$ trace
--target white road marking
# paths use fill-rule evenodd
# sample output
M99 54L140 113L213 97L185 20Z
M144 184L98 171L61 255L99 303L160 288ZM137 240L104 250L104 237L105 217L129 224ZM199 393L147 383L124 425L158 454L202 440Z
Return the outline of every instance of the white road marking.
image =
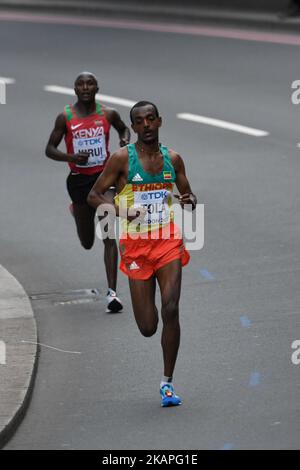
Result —
M17 81L13 78L4 77L0 77L0 82L2 82L6 84L13 84Z
M0 343L0 365L6 365L6 346L5 342L1 340Z
M263 137L269 135L269 133L265 131L253 128L248 127L233 123L221 120L193 114L187 113L181 113L176 115L180 119L191 121L202 124L204 124L229 130L245 134L256 137Z
M248 127L233 123L216 119L210 118L204 116L196 115L188 113L181 113L176 115L180 119L186 120L217 127L257 137L261 137L269 135L269 133L265 131ZM97 94L96 97L98 100L130 108L135 104L135 101L130 100L118 97L111 96L109 95ZM43 87L45 91L55 93L73 96L75 96L74 89L55 85L47 85Z
M111 96L109 95L97 94L95 99L109 103L131 108L136 102L118 97ZM44 86L44 90L50 92L68 95L75 96L75 93L73 89L65 87L53 85L46 85L48 86Z

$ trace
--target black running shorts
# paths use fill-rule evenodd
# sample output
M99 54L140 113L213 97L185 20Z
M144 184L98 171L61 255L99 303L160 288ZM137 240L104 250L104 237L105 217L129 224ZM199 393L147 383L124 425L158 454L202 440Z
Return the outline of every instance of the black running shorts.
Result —
M68 175L66 183L68 192L73 203L78 204L86 204L88 195L95 183L98 177L102 173L98 173L91 175L87 175L79 173L73 173L72 172Z

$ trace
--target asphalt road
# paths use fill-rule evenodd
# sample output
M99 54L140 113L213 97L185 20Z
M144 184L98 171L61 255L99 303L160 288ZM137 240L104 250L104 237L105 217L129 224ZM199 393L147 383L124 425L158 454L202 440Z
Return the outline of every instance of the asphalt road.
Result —
M300 448L300 367L291 363L292 341L300 339L299 174L298 123L299 107L291 104L291 83L299 78L299 47L246 41L116 29L6 22L1 22L0 34L1 76L14 78L17 83L7 86L7 105L0 105L1 170L0 175L0 261L23 285L29 295L47 293L49 297L33 301L41 343L80 354L66 353L42 347L32 402L23 422L6 449L275 449ZM105 315L105 279L101 242L97 240L91 252L85 252L80 246L68 208L69 199L64 186L68 167L44 158L44 147L56 116L72 98L44 91L43 86L51 84L71 87L75 76L83 69L94 71L100 78L100 92L133 100L146 99L156 102L163 117L161 141L178 151L185 159L188 175L194 191L205 206L205 247L193 253L191 263L185 268L181 304L182 342L175 374L176 388L183 398L183 407L161 410L158 389L162 371L160 334L148 340L139 334L133 318L126 277L119 275L119 293L125 304L125 313L113 316ZM230 131L177 119L176 115L183 112L203 115L269 131L269 136L257 138ZM101 295L98 302L59 304L64 291L97 287ZM128 123L128 108L117 107ZM118 148L115 136L111 148Z

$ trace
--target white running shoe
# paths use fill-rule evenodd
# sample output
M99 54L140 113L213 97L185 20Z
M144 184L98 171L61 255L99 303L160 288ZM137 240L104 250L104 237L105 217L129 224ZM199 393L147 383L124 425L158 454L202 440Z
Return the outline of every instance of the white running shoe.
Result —
M123 306L119 298L117 297L116 292L111 289L109 289L108 292L106 299L107 299L107 306L106 313L117 313L122 311L123 307Z

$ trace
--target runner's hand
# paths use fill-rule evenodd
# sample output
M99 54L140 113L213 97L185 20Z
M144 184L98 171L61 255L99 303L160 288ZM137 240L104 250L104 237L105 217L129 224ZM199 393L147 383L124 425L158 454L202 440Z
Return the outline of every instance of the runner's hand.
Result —
M86 152L82 152L72 155L71 160L71 162L77 164L84 165L87 163L89 156L90 155Z
M129 140L125 138L121 138L123 139L120 139L120 147L123 147L129 144Z
M142 207L136 208L129 208L127 211L127 220L130 222L134 221L137 223L141 222L144 218L147 213L147 209L146 208L141 206Z
M179 202L182 208L184 208L184 205L187 204L192 204L192 206L193 210L196 206L197 202L196 196L194 194L190 193L185 193L187 194L179 195L174 194L174 197L179 200Z

